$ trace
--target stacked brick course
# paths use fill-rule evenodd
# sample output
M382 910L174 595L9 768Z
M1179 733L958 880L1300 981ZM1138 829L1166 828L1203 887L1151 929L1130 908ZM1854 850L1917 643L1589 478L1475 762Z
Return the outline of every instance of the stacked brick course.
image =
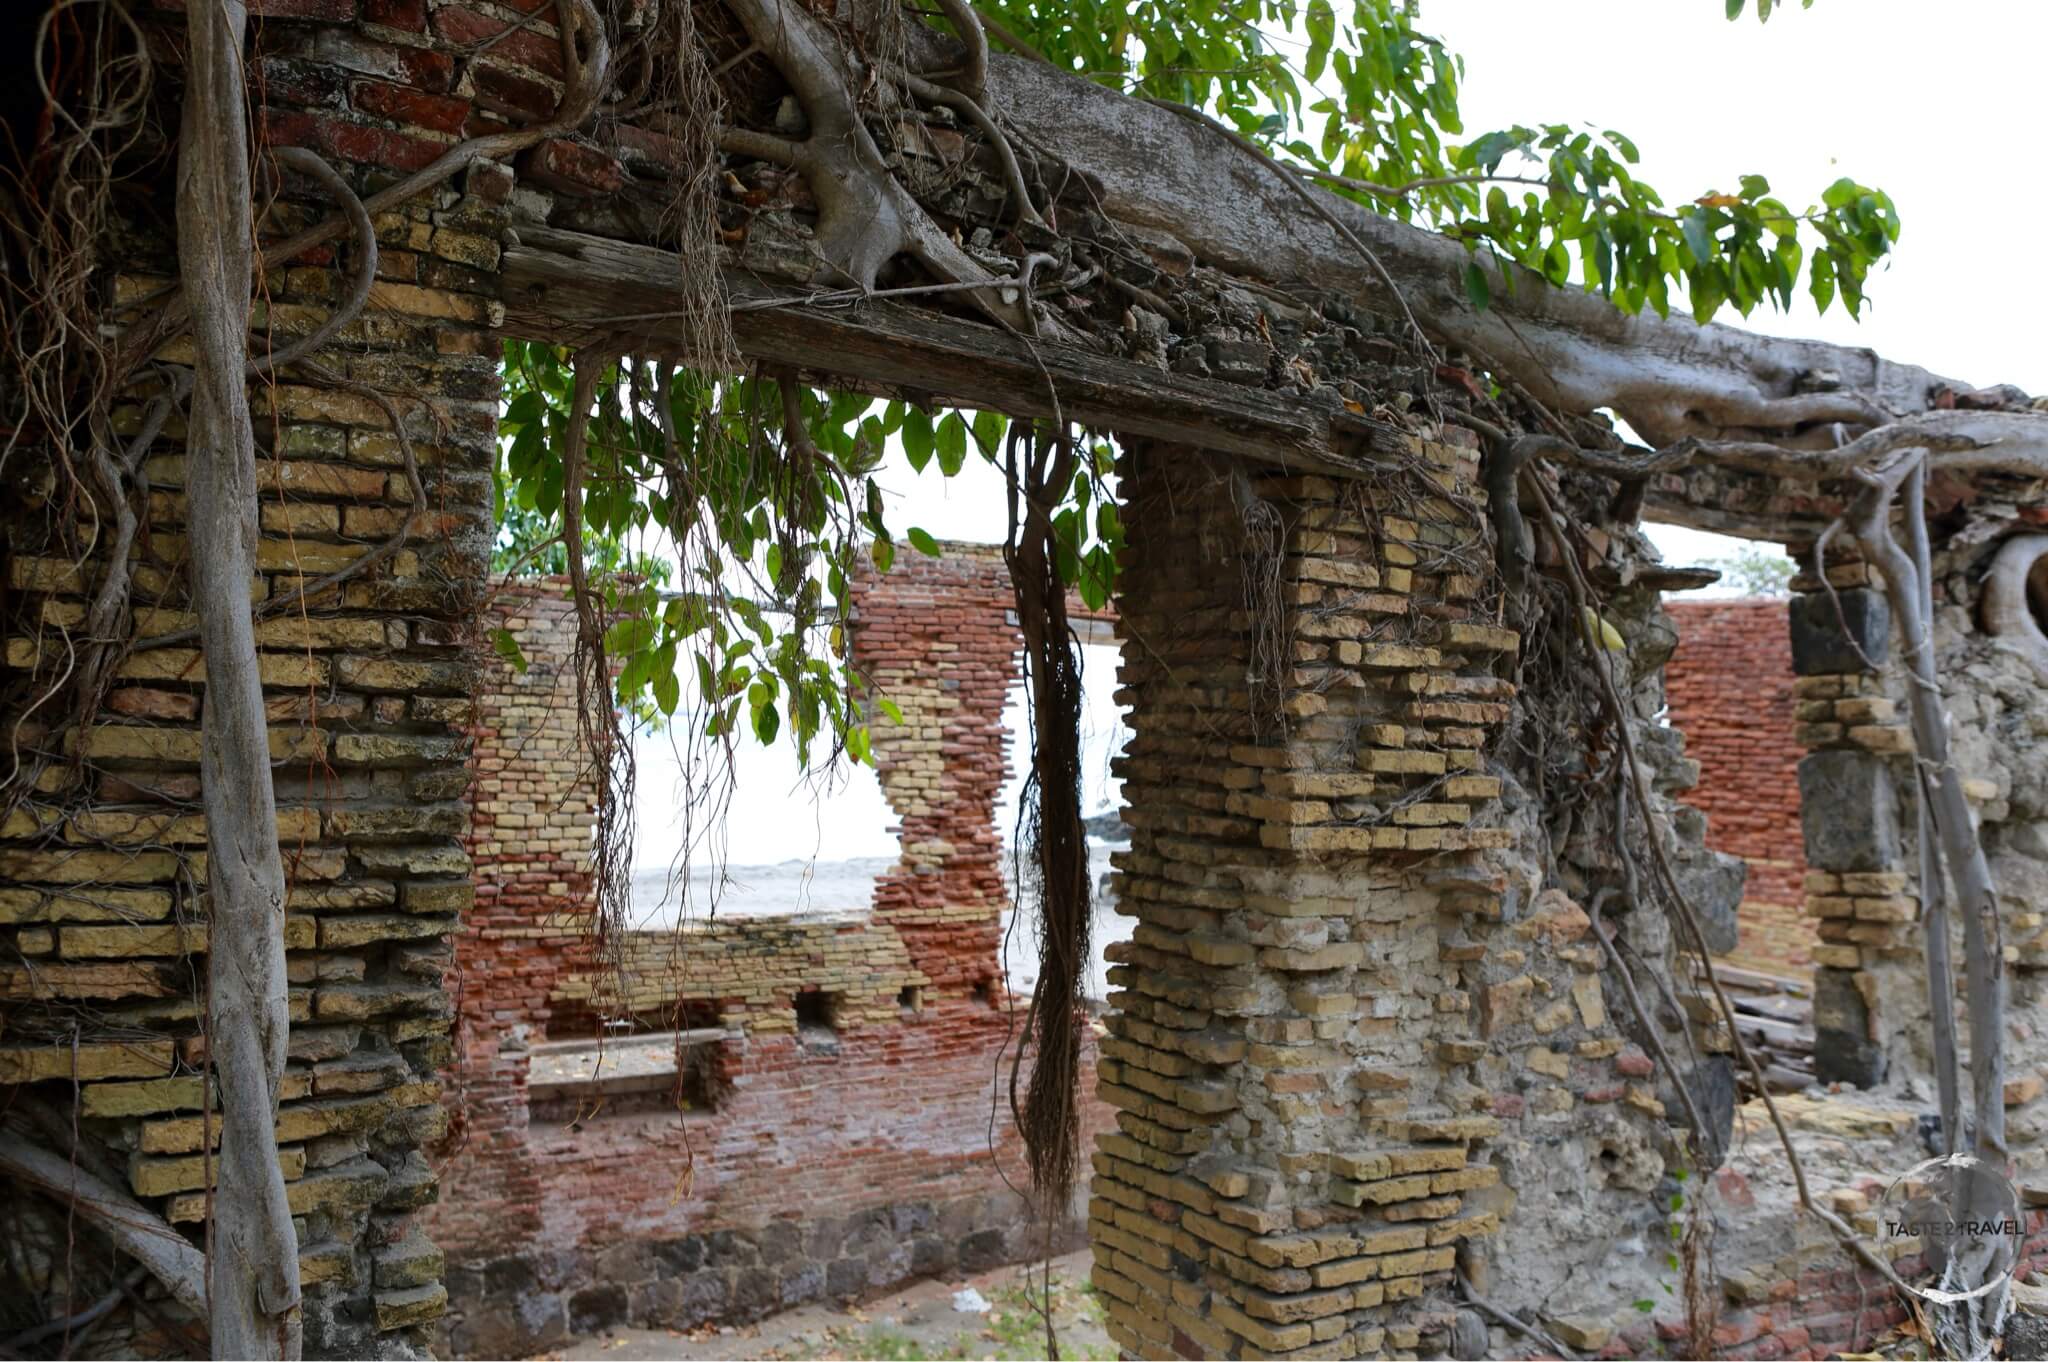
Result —
M999 910L1007 898L1001 873L1002 835L995 825L995 807L1008 772L1003 711L1010 687L1018 681L1021 637L1014 622L1012 588L998 548L947 543L938 559L906 552L887 576L862 572L852 583L852 654L878 694L896 703L904 719L900 728L871 710L877 736L876 769L885 797L900 819L901 859L876 885L875 917L900 932L913 953L934 970L930 983L938 997L959 997L996 987Z
M1889 657L1890 622L1881 588L1860 561L1830 561L1826 585L1808 572L1794 579L1795 598L1791 608L1799 743L1812 751L1800 763L1803 830L1807 864L1805 909L1816 924L1815 973L1816 1075L1872 1088L1888 1075L1887 1038L1879 1000L1884 962L1907 963L1920 958L1919 907L1901 839L1899 782L1914 746L1902 712L1887 692L1882 670Z
M257 626L289 894L284 908L292 1033L277 1132L301 1245L309 1353L403 1353L420 1347L444 1300L438 1254L415 1223L437 1184L417 1148L443 1128L438 1075L448 1056L452 1010L442 984L450 936L470 902L469 863L461 847L465 715L474 674L465 627L489 543L487 472L496 425L496 346L485 330L501 207L451 192L376 221L384 250L370 311L339 334L329 365L396 398L418 444L428 505L416 505L383 409L358 394L282 381L251 391L258 420L262 534L250 600L270 602L369 553L410 517L411 543L339 589L266 618ZM0 1049L0 1084L52 1085L46 1095L68 1109L75 1094L84 1133L124 1154L127 1184L151 1208L194 1233L207 1212L204 1095L205 824L196 799L204 668L192 644L133 650L119 665L104 715L81 741L30 721L19 730L36 794L0 830L0 916L10 962L0 973L8 1040ZM7 665L43 680L65 667L102 566L24 550L18 537L8 561ZM185 456L174 424L145 466L152 494L135 557L135 633L144 640L191 627L185 583ZM340 287L335 270L308 263L273 274L256 316L289 335L321 319ZM116 283L123 299L160 291L166 279L137 270ZM279 204L267 231L305 222L309 208ZM116 429L133 431L140 411L117 409ZM135 1337L138 1350L176 1345Z
M1134 736L1123 763L1133 847L1118 858L1120 904L1140 920L1132 943L1112 949L1112 1012L1099 1075L1118 1128L1098 1140L1090 1211L1097 1287L1110 1300L1111 1337L1140 1356L1367 1355L1441 1346L1454 1267L1485 1280L1486 1245L1513 1199L1488 1148L1498 1136L1559 1129L1604 1103L1660 1118L1648 1062L1613 1032L1584 915L1559 894L1530 903L1492 858L1517 839L1490 816L1503 784L1481 753L1515 694L1502 672L1520 646L1516 634L1484 620L1459 552L1477 542L1474 455L1460 443L1416 443L1404 497L1379 488L1371 501L1328 479L1251 474L1183 450L1140 448L1120 471L1131 500L1120 629ZM1262 557L1244 530L1256 502L1279 519L1279 538ZM1275 644L1278 677L1246 675L1261 640ZM1509 1082L1526 1065L1538 1082Z
M1816 921L1816 1073L1865 1087L1929 1079L1934 1070L1920 894L1913 735L1908 719L1910 687L1883 584L1866 564L1845 555L1826 562L1827 586L1809 571L1795 578L1791 616L1800 742L1812 750L1800 764L1808 912ZM2000 904L2010 1017L2024 1017L2038 1006L2048 943L2041 906L2047 859L2039 825L2048 804L2037 778L2037 713L2040 679L2029 665L1973 627L1980 545L1962 543L1936 546L1934 653L1951 722L1951 756L1972 809ZM2011 1031L2006 1056L2007 1132L2020 1170L2033 1178L2048 1159L2048 1090L2040 1047L2024 1027ZM1961 925L1951 913L1951 949L1960 995L1964 944Z
M355 388L317 386L292 367L253 387L262 535L249 597L261 606L371 553L409 519L410 543L340 588L257 625L289 894L285 907L292 1039L277 1132L301 1245L308 1355L420 1355L444 1304L440 1255L416 1224L437 1183L420 1150L446 1127L438 1078L450 1059L449 939L472 900L462 798L473 668L469 630L492 540L489 470L496 440L498 261L515 175L486 163L374 220L381 254L367 309L316 357ZM46 704L18 731L36 794L0 827L0 996L6 1000L0 1081L78 1108L84 1135L116 1151L131 1190L196 1238L205 1209L204 824L197 808L198 719L206 676L194 643L128 652L99 724L80 739L48 729L66 707ZM510 124L490 107L551 107L549 38L519 33L476 60L461 90L453 25L483 13L403 0L273 0L253 5L251 83L260 142L317 149L364 193L432 159L462 136ZM9 705L67 666L103 564L77 564L47 536L44 508L15 503L4 527ZM134 556L134 633L141 638L186 630L183 428L175 415L142 468L149 494ZM354 255L344 242L264 270L250 324L277 344L313 329L345 293ZM107 245L112 301L137 308L165 295L175 255L158 231L169 210L168 160L162 181L133 185L124 205L159 197ZM174 1308L102 1325L93 1347L175 1353L187 1346ZM177 95L184 6L165 3L137 10L166 100ZM257 225L273 241L332 213L336 206L289 179ZM417 504L389 418L370 391L394 401L416 445L426 503ZM140 398L114 409L114 435L129 439L142 422ZM165 357L189 363L190 345L175 342ZM156 112L156 127L176 128L175 108Z
M1687 755L1699 763L1701 777L1686 799L1709 817L1709 845L1742 858L1750 871L1738 915L1740 940L1730 962L1764 972L1803 975L1811 969L1815 927L1803 911L1805 866L1799 818L1797 715L1787 604L1781 599L1673 600L1666 607L1679 631L1679 646L1664 669L1671 724L1685 734Z

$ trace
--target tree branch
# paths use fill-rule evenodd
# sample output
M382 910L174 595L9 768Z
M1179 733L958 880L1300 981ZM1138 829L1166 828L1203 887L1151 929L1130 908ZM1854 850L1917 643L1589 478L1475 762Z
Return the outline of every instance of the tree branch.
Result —
M1018 36L985 10L976 9L974 13L982 28L1012 52L1019 56L1040 64L1051 65L1048 59L1033 46Z
M1539 177L1478 174L1419 177L1397 185L1387 185L1303 166L1289 165L1296 173L1316 181L1359 192L1388 201L1397 201L1420 189L1464 185L1495 184L1520 184L1542 187L1550 185L1550 181Z
M196 355L188 441L189 578L207 672L202 722L201 791L206 823L211 930L206 963L206 1036L222 1113L218 1184L233 1193L212 1199L214 1261L223 1267L208 1281L210 1337L216 1356L297 1359L302 1344L297 1243L277 1153L275 1121L290 1029L283 938L285 886L269 760L266 711L247 596L258 536L254 444L246 382L252 225L242 60L247 14L239 0L215 0L187 7L187 81L180 138L176 211L181 292L191 320Z
M2034 411L1939 410L1891 421L1830 449L1804 450L1756 440L1722 441L1687 437L1655 450L1629 446L1619 451L1588 449L1551 434L1528 436L1539 455L1623 481L1639 481L1699 463L1776 477L1815 481L1847 477L1903 451L1924 450L1937 457L1930 467L1946 473L1995 473L2031 479L2048 479L2048 414Z
M808 139L793 153L820 209L814 242L823 261L855 287L871 291L883 266L900 254L910 254L943 281L984 285L967 296L980 311L1002 326L1030 336L1038 327L1028 297L1005 298L1005 286L943 231L892 174L859 113L854 94L858 81L843 47L826 33L806 8L789 0L729 0L729 5L752 39L789 83L811 124Z
M1148 99L1142 102L1163 108L1186 120L1206 127L1255 159L1283 181L1294 195L1368 263L1400 306L1424 354L1435 360L1440 359L1436 348L1417 320L1401 288L1373 250L1333 214L1322 201L1300 178L1294 167L1268 156L1249 140L1208 115L1183 104L1157 99Z
M602 20L592 0L558 0L567 74L562 99L553 118L529 127L484 135L455 145L425 167L363 200L361 206L370 215L403 205L477 161L511 156L546 139L579 129L592 115L608 84L611 53ZM131 329L111 373L128 374L183 330L186 318L183 300L175 295ZM345 212L264 249L259 259L267 269L348 232L354 218ZM579 35L589 42L588 56L577 51Z
M380 250L369 211L344 178L318 154L302 148L279 148L274 154L277 161L316 180L342 210L342 219L353 229L357 265L347 295L316 328L282 347L251 358L246 369L251 376L260 376L287 366L322 349L332 337L356 319L367 304L376 277Z
M779 137L739 127L721 127L717 134L720 152L748 157L793 169L802 169L809 161L804 145Z

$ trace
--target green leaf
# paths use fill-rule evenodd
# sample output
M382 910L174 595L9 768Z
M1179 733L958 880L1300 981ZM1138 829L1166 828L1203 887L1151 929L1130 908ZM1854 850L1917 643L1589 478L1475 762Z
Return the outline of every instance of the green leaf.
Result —
M671 669L656 675L651 683L656 704L664 716L673 716L680 699L680 682Z
M1496 131L1484 135L1463 149L1456 160L1462 168L1483 170L1488 173L1494 172L1505 155L1522 143L1520 139L1508 132Z
M1650 1299L1638 1299L1633 1302L1633 1308L1642 1313L1652 1313L1655 1309L1655 1302ZM1741 0L1736 0L1737 4Z
M1304 69L1307 79L1312 83L1320 79L1323 69L1335 40L1336 30L1336 18L1334 9L1329 0L1311 0L1305 12L1305 28L1311 42Z
M1000 412L984 410L975 413L972 424L972 432L980 452L987 461L994 462L998 456L1001 444L1008 427L1008 418Z
M604 638L606 652L614 656L625 656L644 652L653 642L656 627L653 620L637 616L618 620L607 629Z
M507 628L499 628L492 631L490 636L493 649L497 656L506 661L516 674L523 675L528 671L529 664L516 639Z
M1464 266L1463 279L1466 295L1475 310L1484 312L1491 304L1491 292L1484 270L1475 262L1469 262Z
M1822 249L1814 255L1811 266L1809 290L1818 312L1825 312L1835 295L1836 289L1834 262L1831 252Z
M921 472L930 460L934 450L934 432L930 414L919 408L911 407L905 412L902 428L902 441L907 459L914 471Z
M947 478L956 475L964 465L968 432L966 424L957 412L948 412L939 422L936 429L936 449L940 470Z
M1680 215L1681 232L1696 261L1703 263L1713 258L1718 252L1712 226L1704 213L1695 209L1686 211Z
M938 558L942 556L942 550L938 541L923 528L913 527L907 531L907 537L912 546L929 557Z

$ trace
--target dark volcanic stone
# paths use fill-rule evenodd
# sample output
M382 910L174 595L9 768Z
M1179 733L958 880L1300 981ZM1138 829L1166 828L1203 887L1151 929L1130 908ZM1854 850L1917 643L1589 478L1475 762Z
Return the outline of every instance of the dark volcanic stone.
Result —
M1881 667L1887 659L1890 630L1889 609L1882 591L1860 588L1839 591L1840 615L1826 591L1795 595L1789 611L1794 670L1801 675L1833 674L1866 670L1865 658Z

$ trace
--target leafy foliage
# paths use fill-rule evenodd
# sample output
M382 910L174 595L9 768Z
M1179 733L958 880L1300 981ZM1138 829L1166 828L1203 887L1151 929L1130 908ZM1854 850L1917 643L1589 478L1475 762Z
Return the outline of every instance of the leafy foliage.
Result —
M1465 141L1458 101L1462 64L1440 40L1416 29L1415 5L1391 0L1175 0L993 1L984 8L1056 64L1147 97L1206 107L1275 154L1333 179L1336 190L1368 206L1445 231L1475 251L1525 266L1556 286L1576 280L1632 314L1648 306L1665 315L1682 287L1688 311L1703 322L1728 305L1745 315L1765 300L1788 309L1803 277L1818 310L1837 300L1858 315L1867 273L1897 239L1900 223L1889 196L1845 177L1827 188L1817 203L1795 212L1758 173L1736 176L1734 192L1712 190L1675 205L1634 173L1639 150L1625 134L1551 123L1489 131ZM1491 304L1492 278L1476 261L1465 274L1468 298L1481 309ZM1768 19L1773 0L1755 0L1760 16ZM1727 0L1733 18L1748 0Z
M1738 589L1746 596L1788 597L1795 568L1793 561L1782 552L1772 552L1746 546L1731 554L1707 560L1702 565L1721 571L1720 587Z
M899 549L875 475L891 440L899 440L912 469L950 477L962 470L971 448L993 463L1011 431L1001 414L924 408L804 388L795 394L805 440L783 428L783 394L774 379L714 377L627 360L612 363L599 386L588 441L582 508L587 563L604 591L605 651L616 667L616 701L643 723L661 723L691 709L702 732L720 740L745 733L766 744L787 736L807 763L819 739L863 762L870 756L863 700L894 721L901 716L887 696L868 697L847 664L843 620L857 571L891 569ZM559 531L566 474L561 455L572 414L572 356L566 349L514 341L505 348L506 399L494 485L502 523L497 565L531 575L559 572L566 562ZM1107 602L1122 534L1113 499L1101 494L1111 453L1098 443L1055 520L1063 576L1093 609ZM936 557L943 548L928 531L911 527L905 536L912 549ZM525 666L514 640L502 631L492 644L516 669Z
M1865 276L1898 237L1899 219L1887 195L1844 178L1796 212L1758 174L1674 206L1635 173L1639 150L1623 133L1548 122L1466 136L1458 106L1462 61L1418 26L1413 0L988 0L982 10L1053 63L1135 94L1209 110L1265 148L1373 208L1447 232L1474 252L1464 283L1474 306L1489 306L1498 274L1481 267L1485 256L1524 265L1552 285L1599 289L1623 309L1667 311L1681 295L1693 316L1790 303L1802 279L1817 305L1861 309ZM604 376L592 421L583 510L587 562L603 584L618 702L649 723L690 710L695 734L791 741L806 760L819 741L866 760L868 705L894 712L849 672L839 616L860 557L887 572L902 545L935 556L943 547L926 529L891 530L874 473L892 442L916 472L953 477L973 452L998 463L1006 439L1038 438L992 413L939 410L804 389L795 395L803 437L791 430L773 377L718 378L623 360ZM568 352L515 342L506 347L507 400L497 475L501 571L560 572L567 564L559 536L565 480L560 452L573 388ZM1110 451L1092 440L1055 521L1059 574L1091 608L1107 602L1123 532L1107 487ZM522 662L508 634L494 643L516 666Z
M1730 21L1740 18L1749 7L1749 0L1726 0L1727 16ZM1755 0L1757 16L1761 22L1768 22L1774 8L1774 0ZM1801 0L1801 8L1811 8L1814 0Z

